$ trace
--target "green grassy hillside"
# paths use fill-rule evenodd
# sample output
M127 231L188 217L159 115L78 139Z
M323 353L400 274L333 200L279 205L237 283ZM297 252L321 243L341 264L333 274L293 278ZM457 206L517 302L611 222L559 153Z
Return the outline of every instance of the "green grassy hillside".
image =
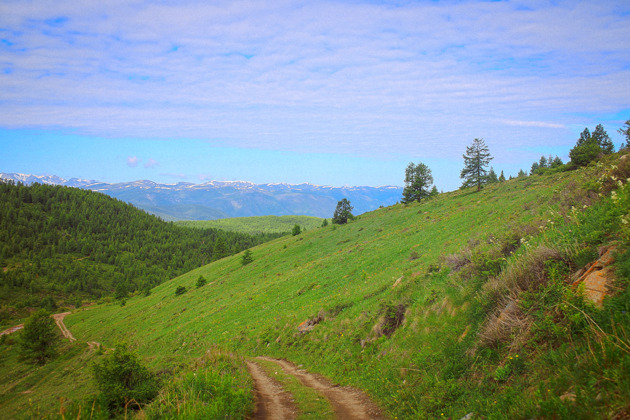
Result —
M147 290L162 282L228 254L232 254L279 236L271 234L251 235L208 228L192 230L166 223L134 207L100 193L66 187L35 184L30 186L0 182L0 327L11 325L33 307L47 307L53 312L57 305L80 306L83 300L93 301L101 297L116 294L121 297L138 290ZM223 245L222 255L217 255L215 244L219 239Z
M629 256L630 189L624 180L630 176L630 163L605 162L579 171L521 178L487 187L479 193L469 190L443 194L419 204L393 206L362 215L349 225L311 229L299 236L284 237L252 249L254 262L243 266L239 255L220 260L155 287L150 296L131 298L124 307L103 304L68 315L66 323L80 341L98 341L111 348L122 339L132 344L153 369L175 373L177 384L209 348L245 356L265 355L285 358L343 384L362 388L393 418L460 418L470 413L489 418L525 418L538 417L611 418L627 414L630 397L630 300L627 286L630 275ZM601 310L583 301L581 288L570 287L571 273L597 258L599 247L613 243L618 247L614 291ZM11 400L1 404L9 412L25 405L26 397L13 391ZM194 287L200 274L209 281L204 287ZM176 287L185 285L187 292L176 297ZM166 398L152 407L159 412ZM37 404L51 404L42 396Z
M302 230L306 229L308 230L317 228L322 225L323 219L310 216L257 216L253 217L229 218L224 219L195 221L182 221L176 222L177 225L194 228L211 228L243 233L249 234L270 233L290 233L296 224L300 226Z

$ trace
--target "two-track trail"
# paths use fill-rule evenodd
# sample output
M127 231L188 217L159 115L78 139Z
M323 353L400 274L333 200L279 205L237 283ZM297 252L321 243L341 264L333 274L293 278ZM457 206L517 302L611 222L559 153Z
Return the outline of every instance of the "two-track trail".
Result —
M355 420L386 419L376 405L361 391L348 387L342 387L333 384L325 378L310 373L297 367L293 364L285 360L276 359L265 357L258 357L258 359L275 363L287 374L292 375L298 379L303 386L314 389L321 395L330 402L336 418L346 420ZM248 365L254 381L257 400L257 408L254 419L295 419L298 413L288 405L287 393L274 381L254 362L250 361Z
M68 329L65 325L63 321L65 317L71 313L72 312L66 312L62 313L54 314L53 317L57 326L58 326L62 333L64 337L68 339L70 341L76 341L76 339Z

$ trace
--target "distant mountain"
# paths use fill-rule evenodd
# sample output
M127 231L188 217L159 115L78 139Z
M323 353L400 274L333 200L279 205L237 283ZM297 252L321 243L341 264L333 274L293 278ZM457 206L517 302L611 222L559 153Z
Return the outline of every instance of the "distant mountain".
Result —
M182 182L174 184L160 184L147 180L111 184L97 181L74 178L68 180L52 175L30 175L10 173L0 173L0 179L11 180L27 184L36 183L68 186L101 192L129 203L150 213L155 214L166 220L210 220L223 218L274 215L302 215L331 218L339 200L346 198L350 201L356 215L398 202L402 194L402 188L394 186L370 187L363 186L351 187L341 187L321 186L310 184L257 184L241 181L212 181L200 184Z

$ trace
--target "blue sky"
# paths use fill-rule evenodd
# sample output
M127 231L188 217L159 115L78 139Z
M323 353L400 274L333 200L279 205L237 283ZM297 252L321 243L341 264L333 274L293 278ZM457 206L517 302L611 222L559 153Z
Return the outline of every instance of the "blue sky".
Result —
M630 116L630 1L615 1L272 1L93 1L69 2L3 0L0 4L0 172L16 172L96 179L111 182L149 179L160 182L235 180L343 185L402 185L407 162L423 162L432 169L436 185L444 191L459 188L463 152L475 137L484 138L494 158L492 166L510 176L528 167L544 153L566 158L583 128L602 123L617 146L622 140L617 130Z

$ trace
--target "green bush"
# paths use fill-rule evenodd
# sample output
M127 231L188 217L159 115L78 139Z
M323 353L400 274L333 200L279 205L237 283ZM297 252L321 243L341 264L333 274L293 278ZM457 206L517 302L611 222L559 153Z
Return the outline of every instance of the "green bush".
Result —
M113 413L118 413L129 410L134 410L151 401L157 394L159 390L159 383L155 375L142 365L137 355L129 349L125 343L119 343L113 351L106 354L101 361L93 364L93 375L105 406Z
M44 309L40 309L29 317L24 324L24 327L19 336L20 357L25 360L31 361L37 364L41 365L45 364L48 360L54 358L57 354L56 348L60 340L54 321L51 317L50 313Z
M197 280L196 285L197 289L198 288L202 287L207 284L207 281L201 274Z
M175 295L178 296L183 294L186 293L187 290L186 287L182 286L178 286L175 291Z

